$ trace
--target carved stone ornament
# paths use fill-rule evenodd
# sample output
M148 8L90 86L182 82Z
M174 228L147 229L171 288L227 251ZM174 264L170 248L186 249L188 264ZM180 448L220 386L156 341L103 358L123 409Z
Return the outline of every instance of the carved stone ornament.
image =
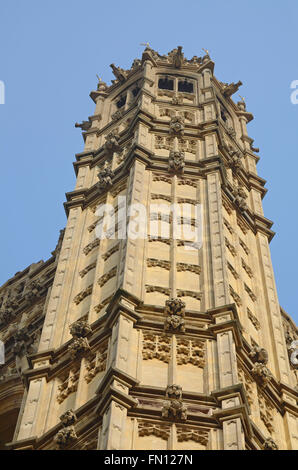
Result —
M184 171L185 161L185 156L184 152L180 151L170 151L169 160L169 164L168 168L170 172L174 173L178 173L178 172L182 173Z
M166 392L166 396L167 400L163 404L162 412L162 416L166 418L177 418L183 420L187 420L187 408L182 400L182 387L178 385L172 385L167 387Z
M166 301L165 313L167 317L165 321L164 328L166 331L181 332L185 332L185 324L184 320L185 312L185 303L180 299L171 299Z
M34 341L33 337L30 336L27 327L25 327L15 332L14 336L13 334L14 344L12 350L13 352L16 356L21 357L31 352L31 346Z
M97 184L97 185L99 188L100 189L106 189L112 186L113 182L112 181L114 174L110 167L108 167L101 169L101 171L97 174L99 180Z
M30 301L32 301L41 296L41 292L43 288L43 287L40 281L38 280L33 280L29 285L27 288L27 291L25 295L24 296L25 300Z
M122 118L124 114L124 110L120 110L120 109L118 110L114 113L113 113L111 117L113 121L116 121Z
M182 52L182 46L178 46L178 47L174 49L170 52L168 54L169 58L172 60L174 67L178 68L182 68L181 67L186 60L184 59L184 55Z
M266 349L258 347L259 346L254 346L249 354L249 355L253 362L257 363L266 364L268 363L268 354L266 350Z
M6 307L3 309L1 309L0 314L0 326L7 324L14 318L15 314L13 309L11 308L6 308Z
M240 151L236 150L235 150L231 147L229 147L229 152L228 150L229 156L229 165L232 170L236 173L242 168L241 160L242 158Z
M265 449L263 450L278 450L278 447L274 440L271 438L267 438L264 442L263 448Z
M122 82L125 81L126 77L127 77L128 71L126 71L123 69L119 67L117 67L113 64L110 65L110 66L112 69L113 73L118 81ZM111 81L114 82L116 81Z
M90 351L90 346L88 341L87 338L80 337L73 340L73 341L68 347L68 351L69 351L72 358L73 359L75 359L86 353Z
M241 211L243 211L247 210L248 206L246 202L247 196L247 195L243 187L239 186L235 186L232 191L235 198L235 202Z
M272 375L270 371L264 364L256 362L253 367L252 369L252 373L259 384L263 387L265 387L270 381L272 377Z
M231 96L238 91L239 88L242 84L241 80L236 83L232 83L230 84L226 83L222 83L223 87L223 94L225 97L229 97Z
M183 135L184 133L184 119L180 116L175 116L174 118L173 116L170 122L170 131L169 129L170 134Z
M121 148L118 142L120 137L119 136L118 134L113 131L106 136L106 141L104 145L104 147L107 153L110 154L114 152L118 152L122 149Z
M138 423L138 434L140 437L145 436L154 436L159 437L165 440L169 438L171 429L169 425L158 423L152 423L147 421L139 420Z
M79 320L75 322L70 326L70 333L73 337L74 338L81 338L85 337L92 331L90 326L88 322L84 320Z
M72 411L74 410L69 410L64 413L64 414L60 416L60 420L65 428L66 427L67 427L74 424L77 420L76 414Z
M74 426L69 426L62 429L55 435L54 440L57 449L62 449L66 447L71 443L77 440L77 437Z
M82 121L82 123L77 123L76 121L75 126L76 128L80 128L83 130L81 131L85 131L89 130L92 124L92 122L90 121Z

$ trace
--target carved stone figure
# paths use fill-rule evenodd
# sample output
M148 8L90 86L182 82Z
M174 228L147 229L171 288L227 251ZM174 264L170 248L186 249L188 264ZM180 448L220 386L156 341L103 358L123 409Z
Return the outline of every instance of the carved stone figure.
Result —
M241 151L235 150L231 147L229 149L229 165L231 169L232 169L234 173L237 173L242 167L241 161L242 157L242 156L240 152Z
M75 339L74 340L68 347L68 351L70 352L72 359L76 359L77 358L85 353L90 351L90 346L88 341L87 338L80 337Z
M32 301L36 298L41 296L41 292L43 288L42 284L41 284L40 280L33 280L29 285L27 288L27 291L25 295L24 296L27 301Z
M166 302L165 313L167 316L164 326L165 331L185 332L185 324L184 320L185 312L185 303L180 299L171 299Z
M106 141L104 147L107 154L112 154L113 152L117 152L121 151L121 148L118 142L120 137L119 136L118 134L113 131L106 136Z
M255 377L258 383L263 387L265 387L270 381L272 377L272 375L270 371L264 364L256 362L253 367L252 369L252 373Z
M64 413L64 414L60 416L60 421L62 422L63 426L67 427L74 424L77 420L76 414L72 411L74 410L69 410Z
M99 181L97 184L100 189L106 189L112 186L113 182L112 181L114 174L110 167L105 167L107 168L103 168L98 174L98 177Z
M166 418L177 418L183 420L187 420L187 408L182 400L182 390L181 386L177 385L172 385L167 387L166 392L166 396L167 400L163 404L162 412L162 416Z
M57 449L62 449L66 447L71 443L76 440L77 440L77 437L74 426L69 426L62 429L55 435L54 440Z
M173 315L173 314L177 315L182 316L184 317L185 313L185 303L180 299L172 299L174 298L171 299L166 301L165 313L169 315Z
M229 97L231 96L238 91L239 88L242 84L241 80L236 83L230 83L232 84L224 83L223 86L223 93L225 97Z
M92 331L90 326L88 322L83 320L79 320L75 322L70 326L70 332L73 337L74 338L78 338L85 337Z
M274 440L271 438L267 438L264 442L264 450L278 450L278 447Z
M28 329L26 327L16 331L13 337L14 341L13 351L15 355L19 356L20 357L26 355L29 351L30 353L30 348L34 340L29 334Z
M183 135L184 133L184 119L180 116L173 116L170 122L170 131L169 129L170 134Z
M169 162L169 171L174 173L178 173L178 172L182 173L184 171L185 161L185 156L184 152L180 151L170 151Z
M249 354L254 363L255 362L263 364L267 364L268 362L268 354L266 350L266 349L258 347L259 346L254 346Z
M0 311L0 324L1 326L6 324L10 322L14 317L14 313L13 309L9 308L5 308Z
M120 81L121 82L125 81L127 76L128 72L123 69L119 67L117 67L113 64L110 65L110 66L112 69L114 76L115 74L116 79Z
M92 122L90 121L84 121L81 123L77 123L76 121L75 126L76 128L80 128L84 131L85 131L89 130L92 124Z
M181 68L185 60L182 51L182 46L178 46L178 47L174 49L168 54L169 58L171 58L172 61L174 66L177 68Z
M235 200L234 198L236 204L239 208L241 212L246 211L248 208L248 206L246 202L247 196L246 192L244 191L243 187L239 186L235 186L233 189L233 194L235 198Z

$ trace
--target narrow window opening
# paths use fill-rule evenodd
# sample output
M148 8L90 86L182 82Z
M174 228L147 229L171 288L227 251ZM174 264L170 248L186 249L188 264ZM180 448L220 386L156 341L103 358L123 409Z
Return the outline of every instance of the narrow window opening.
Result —
M189 82L185 79L184 81L179 81L178 84L178 91L180 92L193 93L193 83Z
M228 119L225 111L221 106L221 112L220 110L221 114L221 119L225 122L227 122Z
M124 106L126 102L126 95L122 96L121 96L119 100L116 103L116 105L118 109Z
M164 78L160 78L158 82L158 87L161 89L173 90L174 88L174 81L169 79L166 77Z
M134 97L136 97L140 90L140 87L136 86L136 87L132 89L132 93Z

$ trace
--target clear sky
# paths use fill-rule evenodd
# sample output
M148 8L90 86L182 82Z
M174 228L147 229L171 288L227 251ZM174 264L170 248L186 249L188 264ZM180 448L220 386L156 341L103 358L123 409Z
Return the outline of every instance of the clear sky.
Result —
M274 229L277 233L271 244L271 249L280 303L298 321L297 280L298 251L296 245L298 229L297 214L298 170L297 147L298 106L291 103L291 81L298 80L297 41L298 0L227 0L149 1L53 0L49 1L31 0L0 0L0 79L5 85L5 104L0 106L0 151L2 166L1 190L2 206L0 241L0 284L33 262L48 258L66 221L63 205L65 192L73 190L75 180L72 165L74 154L84 150L80 129L73 128L76 121L80 122L94 113L94 105L88 93L97 86L96 73L108 82L113 78L109 64L113 63L127 69L135 57L140 57L143 49L140 43L149 41L151 46L163 54L182 44L186 57L203 54L202 48L208 48L215 63L215 74L219 80L226 82L242 80L243 84L239 92L245 96L248 110L256 117L248 126L248 132L260 149L259 175L266 179L269 191L264 200L265 216L275 222Z

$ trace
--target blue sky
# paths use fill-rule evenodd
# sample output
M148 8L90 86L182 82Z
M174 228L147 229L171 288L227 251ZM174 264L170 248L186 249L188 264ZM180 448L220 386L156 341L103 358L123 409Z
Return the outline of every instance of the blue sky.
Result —
M137 1L53 0L45 2L34 0L2 2L0 8L0 80L5 83L5 104L0 106L0 150L2 165L1 191L2 209L0 239L0 284L33 262L48 258L66 221L63 205L65 192L73 190L75 180L72 165L74 154L83 151L83 141L79 129L74 129L74 122L84 120L95 111L88 93L97 86L96 73L108 82L113 78L109 64L113 62L124 68L129 67L135 57L140 57L143 49L140 43L149 41L151 46L163 54L182 44L185 56L202 55L202 47L209 49L215 64L215 74L219 80L227 82L240 80L244 83L239 92L246 97L247 109L256 117L248 126L248 132L260 149L259 175L266 179L269 191L264 200L265 216L275 222L274 229L277 233L271 244L271 249L280 303L298 321L297 276L298 252L296 242L298 230L297 214L298 184L297 139L298 105L293 105L290 100L292 80L298 80L297 37L298 2L294 0L267 0L246 2L237 0L189 1L163 0Z

